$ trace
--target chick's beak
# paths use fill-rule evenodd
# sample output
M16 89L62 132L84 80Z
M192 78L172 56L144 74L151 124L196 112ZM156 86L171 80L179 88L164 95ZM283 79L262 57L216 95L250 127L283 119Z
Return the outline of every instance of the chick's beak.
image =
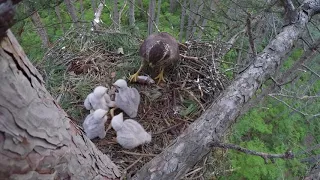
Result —
M119 87L117 85L113 84L112 86L115 88L115 92L118 92Z

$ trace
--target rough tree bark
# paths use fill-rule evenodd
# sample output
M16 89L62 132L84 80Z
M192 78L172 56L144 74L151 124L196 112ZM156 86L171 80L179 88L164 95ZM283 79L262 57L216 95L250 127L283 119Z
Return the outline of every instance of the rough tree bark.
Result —
M44 83L41 76L29 61L19 44L11 32L10 30L3 39L0 46L0 142L0 177L10 179L22 179L26 180L31 179L113 179L119 177L120 173L117 167L107 156L97 149L93 143L88 139L77 125L73 124L64 111L57 105L55 101L45 88Z
M129 25L132 27L136 26L135 25L135 7L134 9L135 4L135 0L129 0Z
M36 29L37 33L39 36L43 45L43 47L48 48L50 45L50 43L48 35L46 30L42 23L41 18L38 12L34 10L31 15L30 17L32 22Z
M310 18L315 14L320 13L320 0L305 0L298 13L298 19L295 23L287 26L281 31L257 57L256 59L243 73L236 77L232 84L217 98L214 103L169 146L164 151L142 167L135 175L132 179L147 179L151 180L156 179L179 179L200 160L209 153L212 149L208 147L210 143L221 140L226 131L239 115L244 105L250 100L254 93L269 77L275 73L277 68L283 59L291 50L295 41L299 38Z
M78 17L74 6L73 5L71 0L64 0L64 2L66 5L68 13L69 13L73 23L74 23L76 27L80 27L79 20L78 22Z

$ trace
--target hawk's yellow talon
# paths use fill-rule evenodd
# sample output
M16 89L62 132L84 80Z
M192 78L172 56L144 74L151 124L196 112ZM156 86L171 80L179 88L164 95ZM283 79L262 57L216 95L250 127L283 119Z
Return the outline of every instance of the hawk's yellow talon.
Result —
M129 81L132 82L136 82L137 80L137 78L139 74L137 73L134 74L129 77Z
M137 81L137 77L138 77L140 72L144 66L144 63L142 63L137 72L129 77L129 81L132 82L132 81L135 82Z
M159 72L158 76L157 76L153 79L158 79L157 85L158 84L162 81L165 82L164 75L164 69L161 69L160 74Z

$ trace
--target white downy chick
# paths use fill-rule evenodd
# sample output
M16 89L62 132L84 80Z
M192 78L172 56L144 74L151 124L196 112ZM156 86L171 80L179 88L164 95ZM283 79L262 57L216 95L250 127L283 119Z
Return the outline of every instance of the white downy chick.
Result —
M106 136L105 125L106 122L108 117L106 116L107 111L102 109L97 109L97 110L92 113L91 113L88 115L83 123L84 132L85 132L87 137L91 139L98 137L101 139L105 137Z
M113 107L115 106L115 102L113 101L111 101L110 97L107 93L108 88L101 86L97 86L92 93L90 93L87 97L84 102L84 105L87 110L92 110L103 109L107 111L109 110L109 107Z
M132 149L140 145L151 142L151 135L145 131L145 129L136 121L131 119L123 120L123 113L120 113L112 118L111 124L113 129L116 131L117 137L117 142L124 148L128 149Z
M112 85L115 86L118 91L115 95L115 101L116 107L121 109L122 110L131 118L133 118L137 116L139 104L140 104L140 95L137 89L135 88L128 87L126 81L122 79L119 79Z

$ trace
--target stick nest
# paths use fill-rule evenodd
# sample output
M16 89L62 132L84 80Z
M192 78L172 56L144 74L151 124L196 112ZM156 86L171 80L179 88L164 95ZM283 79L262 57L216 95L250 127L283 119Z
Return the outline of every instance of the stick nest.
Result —
M110 156L113 162L129 174L136 171L149 161L156 155L160 153L194 121L215 99L223 90L228 83L226 76L220 70L220 59L224 44L222 43L190 41L180 46L180 52L183 56L177 65L165 73L165 77L168 82L159 85L153 84L129 84L129 86L136 87L141 94L141 102L139 109L138 117L133 118L141 123L147 131L152 133L152 142L129 151L125 150L119 145L114 143L111 138L116 137L115 130L108 131L107 136L101 140L97 139L93 141L101 151ZM101 85L109 87L119 78L126 78L137 70L140 64L140 58L137 53L142 39L126 33L118 33L108 32L99 35L84 32L80 33L75 31L71 31L55 44L46 54L43 61L37 64L46 82L47 87L68 114L81 126L86 116L89 112L84 109L83 102L85 98L97 85ZM197 176L202 171L195 171L195 173L188 173L188 176ZM124 55L117 53L117 48L124 48ZM147 73L148 69L143 72Z

